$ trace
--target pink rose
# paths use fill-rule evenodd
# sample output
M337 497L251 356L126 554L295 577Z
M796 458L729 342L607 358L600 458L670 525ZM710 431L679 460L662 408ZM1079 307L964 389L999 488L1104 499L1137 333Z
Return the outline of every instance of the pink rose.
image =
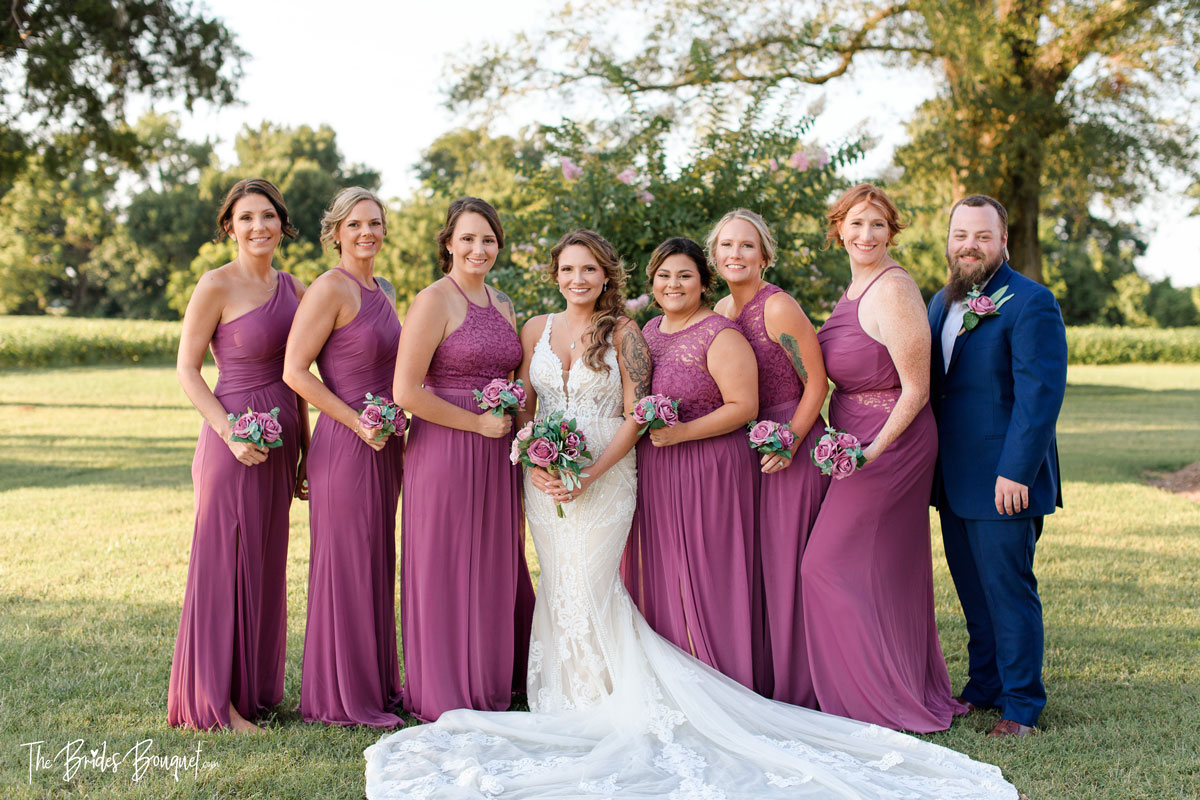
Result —
M369 430L378 430L382 428L385 421L382 409L379 405L370 404L365 407L360 415L360 427Z
M654 402L650 399L646 399L635 406L632 412L632 417L639 425L647 423L646 415L648 410L656 407Z
M393 422L396 434L403 434L407 428L407 419L402 410L397 409Z
M750 431L749 436L749 441L757 447L766 443L772 434L775 423L768 420L759 421Z
M531 462L536 465L542 467L547 467L554 463L558 456L558 449L553 443L542 437L540 437L531 441L526 452Z
M846 452L839 452L833 459L831 474L834 479L841 479L851 475L857 470L857 463L855 457Z
M529 422L519 430L516 432L516 440L521 441L529 439L532 436L533 422Z
M812 454L814 462L824 463L830 461L837 453L837 446L829 435L822 437L813 449Z
M581 455L580 449L573 447L568 447L563 450L564 454L569 458L574 461L578 461Z
M507 389L507 382L503 379L497 378L489 382L482 390L482 396L481 401L487 404L489 407L494 408L500 404L500 394Z
M581 433L576 432L569 432L564 439L564 446L568 449L578 449L582 441Z
M510 392L517 398L518 404L523 409L527 399L527 395L523 385L515 382L508 387Z
M518 434L518 438L513 440L510 452L510 462L515 465L519 463L520 459L520 443L521 439Z
M262 440L266 443L273 443L280 439L282 432L282 427L276 418L269 413L261 412L257 414L258 422L262 431Z
M989 297L985 295L979 295L981 296L969 298L967 302L968 308L973 312L979 315L985 315L995 313L997 309L995 302Z
M779 439L782 446L789 449L793 446L795 439L793 432L789 429L781 426L778 433Z
M673 427L678 421L678 416L673 403L670 398L660 397L656 402L656 415L662 420L666 427Z
M836 435L836 443L838 447L844 450L853 450L859 447L860 443L856 436L845 432L841 432Z
M257 414L248 410L236 420L233 427L233 436L239 438L249 439L259 432L260 428Z

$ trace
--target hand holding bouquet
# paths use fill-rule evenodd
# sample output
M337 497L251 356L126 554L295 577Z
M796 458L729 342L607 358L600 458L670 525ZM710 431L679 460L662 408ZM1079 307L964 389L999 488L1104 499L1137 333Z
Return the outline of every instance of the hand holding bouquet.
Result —
M820 438L811 452L812 463L821 469L822 475L830 475L835 479L841 479L849 476L867 463L860 442L854 435L827 426L825 435Z
M249 408L240 416L230 412L227 419L234 425L230 442L248 443L264 448L276 448L282 446L282 426L278 421L279 407L275 407L269 412L256 412Z
M363 432L371 434L376 441L394 433L403 434L406 429L407 421L402 408L390 402L387 398L366 393L365 397L366 402L358 420L359 429Z
M478 404L480 409L487 411L498 417L509 411L515 412L524 408L527 396L523 386L523 382L519 379L511 382L503 378L496 378L486 384L482 390L474 390L473 394Z
M531 421L517 432L510 455L511 462L529 467L540 467L561 480L568 490L582 487L581 478L588 477L582 470L584 460L591 461L593 457L587 448L586 435L578 429L576 419L564 420L562 411L556 411L547 417ZM565 515L559 504L556 510L560 518Z
M781 424L770 420L748 422L747 427L749 431L748 440L749 446L764 455L778 454L785 458L790 460L792 456L791 449L796 439L790 428L790 423Z
M631 412L631 416L641 427L638 432L639 437L650 429L676 426L678 419L678 401L661 394L652 394L639 399Z

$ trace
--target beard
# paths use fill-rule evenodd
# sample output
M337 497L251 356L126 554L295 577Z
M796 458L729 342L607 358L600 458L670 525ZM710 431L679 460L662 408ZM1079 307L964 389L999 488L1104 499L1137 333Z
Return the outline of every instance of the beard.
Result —
M944 292L944 301L947 308L964 300L973 286L977 285L981 288L986 285L1003 261L1003 256L999 255L992 261L985 260L985 254L979 250L965 250L952 257L947 247L945 255L949 270L949 277ZM981 259L974 268L966 266L961 259L969 256L973 256Z

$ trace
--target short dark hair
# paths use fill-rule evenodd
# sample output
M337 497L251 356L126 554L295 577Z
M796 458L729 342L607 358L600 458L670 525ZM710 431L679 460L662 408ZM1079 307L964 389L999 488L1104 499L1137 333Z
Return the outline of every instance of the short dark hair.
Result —
M297 228L291 223L287 209L279 189L270 181L260 178L239 180L227 193L217 215L217 231L214 241L219 242L230 234L228 228L232 219L234 205L239 200L251 194L258 194L267 198L280 218L283 235L294 239L298 234Z
M459 218L465 213L475 213L485 217L497 239L498 248L502 249L504 245L504 235L497 210L486 201L476 197L467 196L451 201L444 226L437 235L437 245L439 249L440 264L442 272L447 274L451 271L453 262L447 247Z
M963 206L979 208L979 207L990 206L997 211L1002 227L1002 233L1007 233L1008 229L1008 215L1006 209L1000 202L989 196L980 194L973 194L962 198L953 205L948 216L952 219L954 213L959 206Z
M646 268L646 275L651 287L654 279L654 274L664 261L672 255L684 255L690 258L695 264L703 289L701 300L702 304L709 304L711 300L711 293L713 281L713 273L703 249L694 241L685 237L673 237L666 240L656 247L651 255Z

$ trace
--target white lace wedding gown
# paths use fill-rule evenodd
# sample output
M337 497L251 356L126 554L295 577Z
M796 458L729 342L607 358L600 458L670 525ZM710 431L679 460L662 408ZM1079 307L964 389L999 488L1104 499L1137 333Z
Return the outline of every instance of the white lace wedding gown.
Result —
M365 751L367 798L672 798L938 798L1018 798L998 768L902 733L765 699L686 654L655 634L634 606L619 577L618 566L635 506L636 474L633 451L601 477L558 518L552 500L526 482L525 508L542 569L530 647L528 690L531 713L452 710L432 724L407 728L385 736ZM561 363L548 344L553 316L533 352L530 377L543 415L560 410L577 419L595 456L605 448L622 423L622 388L614 350L607 351L608 372L595 372L578 360L563 384Z

